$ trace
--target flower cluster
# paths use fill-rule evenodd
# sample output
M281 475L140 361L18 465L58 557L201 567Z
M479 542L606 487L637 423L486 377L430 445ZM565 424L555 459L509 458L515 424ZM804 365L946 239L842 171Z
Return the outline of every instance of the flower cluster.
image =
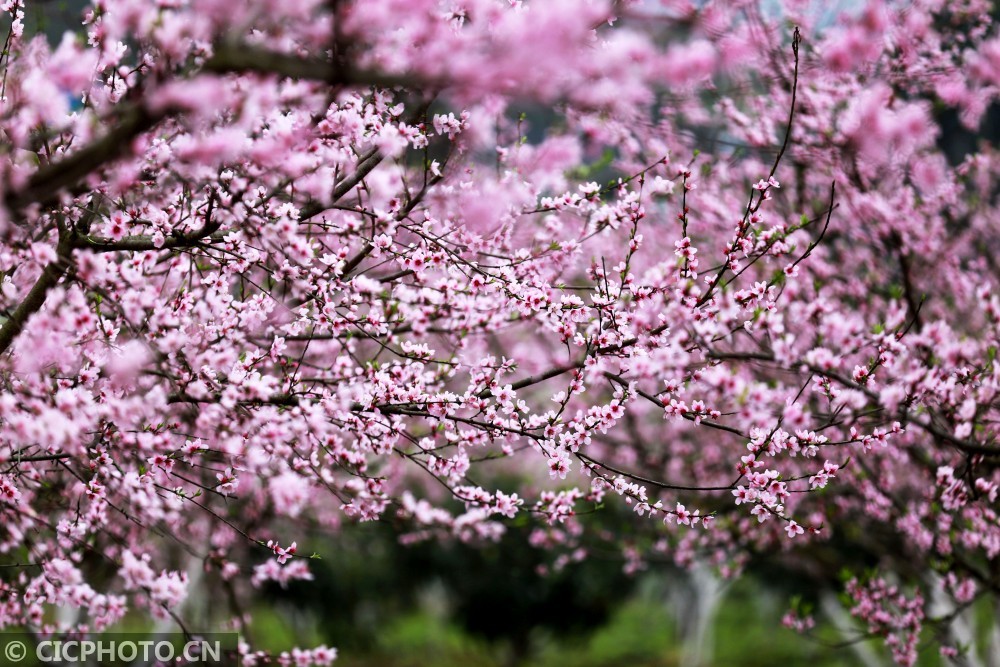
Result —
M513 520L531 522L530 545L551 551L554 570L587 557L588 516L619 502L635 521L626 532L593 535L617 548L633 573L657 553L684 567L706 562L732 577L755 555L775 557L823 587L835 577L814 543L872 554L885 578L848 586L854 614L888 642L898 662L911 664L924 599L945 600L956 618L975 600L1000 589L994 561L999 557L1000 313L995 150L942 140L932 109L945 109L972 131L999 95L997 25L985 4L858 2L831 18L803 3L652 3L599 0L417 0L140 2L100 0L81 16L80 31L53 43L25 32L23 1L0 2L11 21L0 99L0 587L0 625L82 631L111 625L132 608L180 620L222 581L237 609L265 583L310 579L309 536L391 518L405 544L430 539L495 542ZM337 652L323 647L275 656L281 664L329 664ZM49 628L52 607L72 608L63 628ZM944 565L954 576L934 582L915 574ZM202 582L187 579L195 564L210 571ZM559 116L521 114L541 104ZM267 659L245 646L247 665Z

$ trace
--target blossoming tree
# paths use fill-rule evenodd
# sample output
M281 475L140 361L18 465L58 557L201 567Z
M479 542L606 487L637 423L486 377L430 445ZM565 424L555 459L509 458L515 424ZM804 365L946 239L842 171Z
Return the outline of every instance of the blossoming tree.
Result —
M521 512L538 522L531 542L562 562L586 557L587 513L612 501L632 507L642 538L619 544L636 568L651 551L736 576L751 554L781 554L822 572L857 565L846 589L862 631L882 637L900 664L914 664L921 627L930 626L947 656L960 650L950 624L977 599L1000 592L998 389L997 151L986 145L949 163L934 117L950 109L973 131L1000 91L1000 44L989 2L852 3L835 17L806 3L561 0L95 0L80 29L54 46L25 32L23 0L5 0L11 27L2 57L0 272L0 627L99 632L135 609L185 626L185 597L193 586L227 591L234 628L248 621L240 609L262 582L309 578L308 526L336 533L362 521L400 520L404 539L492 540ZM326 664L336 653L324 647L296 652L299 660Z

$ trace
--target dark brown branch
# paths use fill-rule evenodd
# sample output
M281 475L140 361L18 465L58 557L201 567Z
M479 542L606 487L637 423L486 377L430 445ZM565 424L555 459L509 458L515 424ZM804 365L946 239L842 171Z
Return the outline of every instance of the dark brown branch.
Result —
M277 394L273 396L265 399L237 399L236 405L247 407L269 405L289 407L293 407L299 405L299 400L296 395L284 394ZM221 396L216 395L205 397L196 397L183 393L173 393L168 396L167 402L170 404L182 403L199 404L214 404L222 402Z
M194 246L207 238L214 240L221 240L223 234L218 231L221 225L212 215L216 201L215 192L209 194L204 226L198 230L187 234L177 233L167 236L158 247L154 242L152 235L136 235L117 240L103 238L75 237L73 247L90 249L96 252L130 251L135 252Z
M216 45L213 55L205 63L201 71L221 74L230 73L248 73L271 74L290 79L318 81L333 85L374 85L387 87L413 85L413 78L355 69L322 58L301 57L238 43Z
M748 437L741 431L733 427L706 419L702 415L686 412L680 415L686 420L698 423L700 425L728 432L744 438ZM637 389L635 393L662 409L666 407L666 404L655 396L641 389ZM605 371L603 375L613 382L624 388L628 388L628 381L623 378L619 375Z
M122 113L114 128L101 138L60 160L42 167L32 175L24 189L9 193L5 204L12 210L19 210L33 203L47 204L55 201L60 190L78 185L81 181L101 167L129 153L133 139L152 128L170 113L170 108L154 113L140 105L128 105Z
M56 286L68 269L71 261L72 246L69 235L64 233L60 239L57 248L57 259L45 267L41 274L24 299L0 328L0 354L6 352L25 325L30 316L39 310L43 305L49 290Z
M897 253L899 263L902 276L904 291L904 296L910 313L918 330L923 329L923 323L920 316L920 311L922 304L922 300L918 301L915 296L916 292L911 275L911 267L909 259L904 251L901 247Z
M791 99L784 140L779 150L769 174L769 177L773 177L777 170L790 142L793 126L794 115L797 99L797 93L799 73L799 48L801 40L801 34L799 29L796 25L793 32L792 47L794 59L793 81L791 87Z
M528 377L513 383L511 388L516 391L545 381L563 374L569 371L580 369L584 367L583 361L571 364L555 367L537 375ZM486 389L478 393L477 398L485 398L490 395L490 390Z
M28 462L41 462L57 460L74 457L73 455L68 453L58 453L56 454L37 455L27 456L15 456L7 460L7 462L16 464Z
M219 225L215 225L213 229L204 228L188 234L177 234L166 237L160 246L155 246L152 235L136 235L127 237L117 241L111 239L96 237L79 237L74 243L74 247L80 249L89 249L96 253L100 253L120 251L137 252L191 247L206 239L219 242L224 234L217 231Z
M667 490L694 491L725 491L735 489L735 482L725 486L689 486L677 485L656 480L628 472L597 460L580 452L576 452L576 457L592 465L600 467L612 472L632 479L636 481Z
M6 203L11 210L17 210L34 203L52 203L61 189L71 188L102 166L129 153L133 139L156 126L162 120L179 110L167 107L153 111L140 104L124 104L114 127L106 135L57 162L42 167L30 178L26 187L7 196ZM224 44L216 47L215 55L206 62L201 71L215 73L236 73L253 71L299 79L322 81L332 84L380 85L385 86L404 85L409 79L335 66L332 61L304 58L258 49L245 45ZM379 162L380 157L372 164L360 163L358 169L361 179ZM353 177L343 184L346 192L353 187Z

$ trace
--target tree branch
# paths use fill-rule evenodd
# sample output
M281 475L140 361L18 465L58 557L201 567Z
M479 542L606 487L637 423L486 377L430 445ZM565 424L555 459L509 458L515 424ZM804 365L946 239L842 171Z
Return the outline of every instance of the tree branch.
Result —
M98 253L120 251L128 251L135 252L170 249L180 247L190 247L207 238L211 240L222 240L223 233L219 231L221 224L213 219L212 214L215 202L215 195L213 191L209 196L208 207L205 218L205 224L199 229L188 234L180 233L175 233L164 238L163 242L158 246L154 242L152 235L133 235L117 241L100 237L74 237L72 247L82 249L86 248Z
M6 203L10 210L19 210L33 203L46 204L55 201L60 190L74 186L102 166L129 153L133 139L152 128L170 113L170 108L154 113L142 106L130 104L124 109L118 122L106 135L85 147L70 154L57 162L42 167L31 176L26 187L7 196Z
M56 285L68 270L71 260L72 244L68 233L62 233L57 246L57 259L45 267L42 273L23 300L8 319L0 327L0 354L6 352L23 328L29 317L40 309L45 301L48 291Z
M229 73L247 73L272 74L291 79L319 81L332 85L374 85L387 87L400 86L412 86L415 82L413 77L398 76L367 70L356 70L348 66L326 59L297 56L238 43L226 43L216 46L213 55L203 65L202 71L222 74Z

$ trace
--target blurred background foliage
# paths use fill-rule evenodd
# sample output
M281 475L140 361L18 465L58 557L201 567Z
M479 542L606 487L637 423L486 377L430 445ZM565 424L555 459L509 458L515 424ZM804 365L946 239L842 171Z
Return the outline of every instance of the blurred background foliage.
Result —
M512 529L499 543L472 546L435 540L408 546L398 544L398 532L386 524L363 524L323 544L321 560L311 562L315 580L266 587L256 599L250 633L254 646L276 652L299 646L326 644L340 649L339 665L354 667L614 667L677 667L810 665L820 667L891 665L878 640L856 644L847 640L859 637L859 629L844 615L834 624L817 613L817 626L807 638L781 625L794 597L802 607L819 609L821 595L832 590L796 571L763 561L750 564L744 577L729 582L708 574L710 586L695 586L692 577L668 563L652 563L635 577L623 574L624 559L598 554L557 571L539 572L552 564L553 554L529 546L521 527ZM920 665L944 665L933 647L921 653ZM991 609L982 609L982 633L992 624Z

